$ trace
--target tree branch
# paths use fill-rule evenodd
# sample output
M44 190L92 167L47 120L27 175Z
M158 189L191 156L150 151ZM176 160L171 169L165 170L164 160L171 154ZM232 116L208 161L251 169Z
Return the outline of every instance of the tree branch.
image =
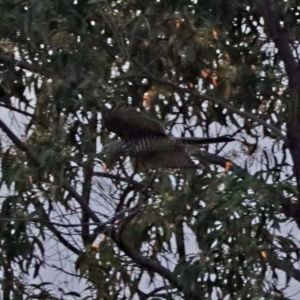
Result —
M0 103L0 106L8 109L8 110L17 112L25 116L32 117L33 117L33 114L31 114L27 112L17 108L10 106L3 104L5 103Z
M280 56L284 63L289 82L289 100L287 103L287 133L288 141L287 145L289 148L294 164L293 170L297 183L298 191L300 194L300 100L299 102L300 92L299 88L300 86L300 69L295 57L290 46L291 41L284 26L280 25L280 20L273 0L257 0L256 5L259 12L264 19L265 25L271 37L274 42ZM298 198L297 208L296 211L300 212L300 202ZM297 224L300 225L300 215L296 219Z
M107 178L114 180L115 180L128 183L129 184L131 184L137 188L143 188L144 186L145 185L141 182L138 182L134 180L131 178L121 177L123 176L108 173L104 172L93 172L94 176L102 177Z
M274 267L279 269L283 271L287 274L288 277L291 277L300 282L300 271L295 268L290 260L286 260L278 259L274 258L273 263L274 263Z
M68 242L61 234L56 228L52 222L49 219L41 203L39 202L33 205L35 206L35 207L39 213L40 218L45 221L45 223L47 227L57 238L66 248L70 250L74 253L78 255L82 252L81 251Z
M95 213L87 204L84 198L77 193L76 191L65 178L61 178L58 174L53 174L56 180L65 190L69 192L72 197L77 201L83 210L85 210L93 221L99 223L99 231L106 231L106 234L110 236L115 242L122 251L127 255L136 263L140 265L148 270L156 273L166 279L176 287L180 290L183 290L177 278L174 278L173 273L157 262L154 261L143 256L140 252L133 249L124 241L119 239L116 235L113 230L106 230L106 226L103 224ZM30 160L35 164L37 168L42 168L42 167L38 159L38 155L29 147L18 138L7 126L0 118L0 127L7 135L17 148L25 152L29 160ZM198 295L200 295L195 291L191 291L190 299L199 299Z
M265 25L268 30L270 37L274 42L277 49L284 63L287 74L289 79L289 84L291 90L299 85L300 70L292 51L292 50L290 45L291 41L284 26L281 25L280 22L275 4L273 0L256 0L257 9L262 17L264 18Z
M176 91L192 95L194 97L199 99L208 100L223 107L236 114L250 119L254 121L268 129L272 132L279 138L285 142L287 141L286 136L275 126L271 124L269 124L265 121L253 114L245 111L242 111L234 107L228 103L230 101L223 101L210 96L205 95L201 95L199 91L181 87L169 81L158 79L152 78L152 79L161 83L166 84L172 87Z
M0 127L7 135L16 147L25 152L29 160L33 162L38 168L42 167L40 163L38 158L39 156L29 147L18 138L8 127L0 118ZM99 222L100 225L101 223L100 219L97 216L94 211L92 211L88 205L86 203L85 199L76 192L76 191L65 178L61 178L58 174L54 174L57 181L64 189L70 193L74 199L78 202L82 209L89 213L91 217L94 222Z
M157 273L170 282L175 287L182 291L182 288L180 284L178 279L174 276L172 272L167 269L160 264L143 256L141 253L129 247L126 242L122 240L118 240L117 244L118 244L119 248L123 251L131 258L137 263L142 266L146 267L147 270L150 271ZM199 290L198 292L196 287L195 290L190 290L188 295L188 299L192 299L197 300L199 299Z
M238 115L248 118L254 121L268 129L281 140L288 142L286 137L275 125L269 124L265 121L253 114L245 111L242 111L230 105L228 100L222 100L206 95L202 95L199 91L191 89L185 88L181 86L170 81L158 78L150 74L144 75L146 74L132 74L134 75L129 75L125 77L114 78L113 80L120 80L132 78L136 77L147 78L151 79L156 82L166 85L172 88L172 89L181 93L185 93L191 95L196 98L210 101L219 105Z

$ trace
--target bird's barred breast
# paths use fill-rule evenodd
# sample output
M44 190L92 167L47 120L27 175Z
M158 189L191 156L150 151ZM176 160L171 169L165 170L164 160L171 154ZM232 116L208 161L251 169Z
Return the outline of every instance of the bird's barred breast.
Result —
M156 154L154 153L171 152L179 152L184 151L184 147L173 139L166 137L148 136L143 137L145 138L139 138L133 139L126 141L126 146L131 149L132 154L130 155L134 156L138 156L141 157Z

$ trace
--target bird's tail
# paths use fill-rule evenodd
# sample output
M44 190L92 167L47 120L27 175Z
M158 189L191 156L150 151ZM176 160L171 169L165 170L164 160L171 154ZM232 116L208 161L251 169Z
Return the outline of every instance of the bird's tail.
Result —
M185 144L201 144L220 143L225 143L235 141L235 139L229 136L221 136L217 137L206 137L202 138L192 137L176 137L176 141L177 140Z

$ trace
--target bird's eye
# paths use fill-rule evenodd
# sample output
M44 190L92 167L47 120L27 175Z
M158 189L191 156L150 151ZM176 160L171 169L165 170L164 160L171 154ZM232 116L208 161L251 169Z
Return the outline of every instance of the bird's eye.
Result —
M104 153L102 154L106 153L107 149L107 145L104 145L101 151L101 153Z

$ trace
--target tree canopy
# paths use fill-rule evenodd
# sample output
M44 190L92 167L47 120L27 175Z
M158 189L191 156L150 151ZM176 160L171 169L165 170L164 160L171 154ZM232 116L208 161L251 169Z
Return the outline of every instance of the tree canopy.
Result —
M300 2L267 0L248 1L226 0L113 1L97 0L0 0L0 88L1 192L0 231L1 255L0 262L2 299L292 299L288 286L300 287L299 254L298 228L300 224L300 72L298 51L300 38ZM227 134L235 138L236 142L191 148L194 157L203 167L197 170L146 170L137 172L127 157L107 169L98 153L103 145L118 138L103 127L102 118L107 109L121 106L136 107L162 122L171 135L186 137L210 137ZM45 279L45 274L63 275L64 281L54 282Z

